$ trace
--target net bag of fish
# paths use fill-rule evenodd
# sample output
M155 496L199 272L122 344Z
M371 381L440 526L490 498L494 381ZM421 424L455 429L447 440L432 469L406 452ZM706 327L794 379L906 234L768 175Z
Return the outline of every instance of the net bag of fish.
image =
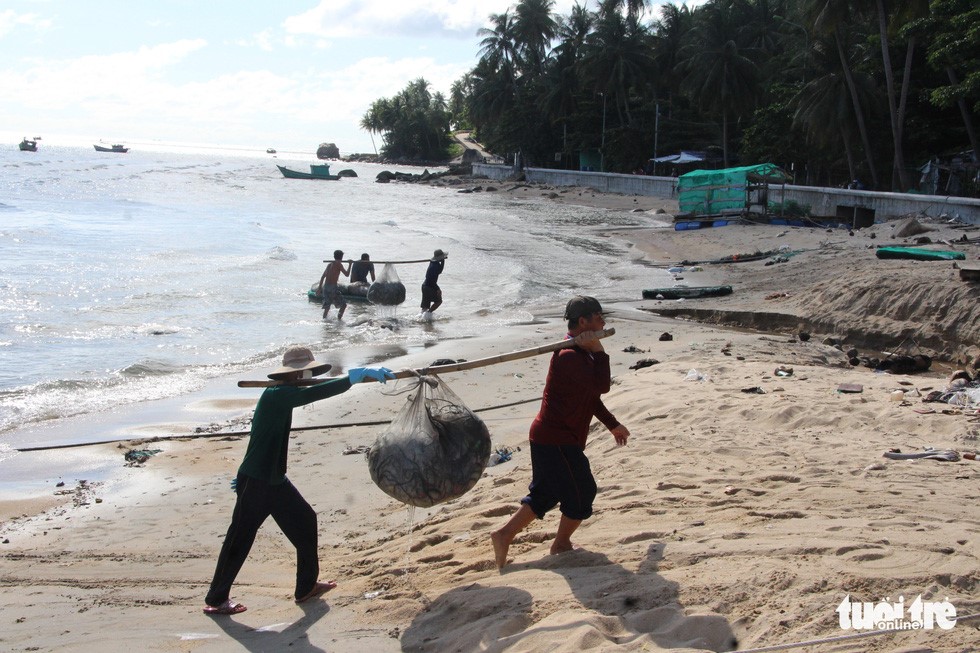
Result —
M386 263L377 278L369 287L367 293L367 300L374 304L389 306L399 305L405 301L406 295L406 290L404 285L400 280L394 267L391 263Z
M491 453L491 438L487 426L436 376L422 376L417 387L395 419L378 437L367 456L371 478L382 491L401 502L418 507L429 507L461 496L474 486L485 470Z

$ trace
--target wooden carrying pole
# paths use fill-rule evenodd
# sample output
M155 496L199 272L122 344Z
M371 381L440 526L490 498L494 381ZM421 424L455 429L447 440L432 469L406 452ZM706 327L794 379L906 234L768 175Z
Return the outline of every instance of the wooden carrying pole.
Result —
M434 375L451 372L463 371L500 363L513 361L570 347L574 345L574 339L567 339L546 345L464 362L435 366L414 370L408 369L394 372L394 379L412 378L421 375ZM285 382L273 380L250 381L244 380L238 382L238 387L268 387L284 384ZM331 379L305 379L289 382L294 385L314 385ZM615 328L611 328L596 332L597 337L602 338L615 334Z
M402 264L425 263L432 261L434 259L420 259L418 260L392 261L384 261L368 260L362 262L382 265L387 264ZM352 263L355 262L361 262L361 260L346 259L340 262ZM333 262L332 258L331 260L323 260L323 262Z

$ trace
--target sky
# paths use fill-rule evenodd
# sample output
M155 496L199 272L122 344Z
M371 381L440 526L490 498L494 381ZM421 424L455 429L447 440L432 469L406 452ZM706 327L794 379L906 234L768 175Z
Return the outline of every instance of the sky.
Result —
M155 0L6 0L0 7L0 140L16 143L23 137L42 136L42 143L76 145L105 141L133 146L164 143L313 152L322 141L335 143L343 155L374 152L381 147L380 137L360 129L360 120L375 100L393 96L419 76L448 97L452 83L475 66L479 52L478 29L489 26L489 16L512 8L514 0ZM553 11L566 16L576 0L555 0ZM593 10L598 0L579 0ZM655 5L647 16L660 16Z

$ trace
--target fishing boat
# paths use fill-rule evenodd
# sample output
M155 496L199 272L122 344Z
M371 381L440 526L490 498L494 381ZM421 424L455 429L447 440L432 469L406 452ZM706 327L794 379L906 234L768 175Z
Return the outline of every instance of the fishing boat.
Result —
M905 259L923 261L964 260L966 259L965 253L947 250L934 250L918 248L894 246L892 247L882 247L876 250L876 257L880 259Z
M273 148L267 148L266 153L271 154L276 154L277 152L277 150Z
M717 297L731 294L733 291L731 285L725 285L721 286L678 286L667 288L662 288L646 289L641 292L644 299L687 299L707 297Z
M95 144L93 146L96 151L101 152L127 153L130 149L121 144L113 144L109 147Z
M26 151L37 152L37 139L28 139L26 136L19 144L19 151Z
M340 284L339 287L341 294L345 300L355 302L368 302L367 294L369 286L361 284ZM313 284L308 291L307 296L309 302L322 303L322 297L318 291L319 282Z
M342 177L338 175L331 175L329 172L329 164L311 164L309 173L292 170L279 165L277 167L284 177L292 179L307 179L330 180L338 180Z

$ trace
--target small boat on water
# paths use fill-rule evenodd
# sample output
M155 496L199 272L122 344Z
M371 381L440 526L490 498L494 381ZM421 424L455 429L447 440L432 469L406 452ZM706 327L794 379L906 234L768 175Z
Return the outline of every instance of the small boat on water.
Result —
M342 177L338 175L331 175L329 172L329 164L310 164L310 173L292 170L279 165L277 167L284 177L292 179L309 179L332 180L338 180Z
M93 146L96 151L101 152L127 153L130 149L121 144L113 144L109 147L95 144Z
M276 149L272 148L267 148L266 153L271 154L275 154L277 153Z
M341 295L348 301L359 302L368 302L367 294L369 286L361 284L340 284ZM307 294L308 301L313 302L322 303L322 297L318 292L318 288L319 282L312 284Z
M687 299L707 297L717 297L732 294L732 287L729 285L721 286L678 286L667 288L662 288L646 289L641 292L644 299L663 299L667 300L680 299Z
M26 151L37 152L37 138L31 139L24 137L22 141L18 145L20 151Z

